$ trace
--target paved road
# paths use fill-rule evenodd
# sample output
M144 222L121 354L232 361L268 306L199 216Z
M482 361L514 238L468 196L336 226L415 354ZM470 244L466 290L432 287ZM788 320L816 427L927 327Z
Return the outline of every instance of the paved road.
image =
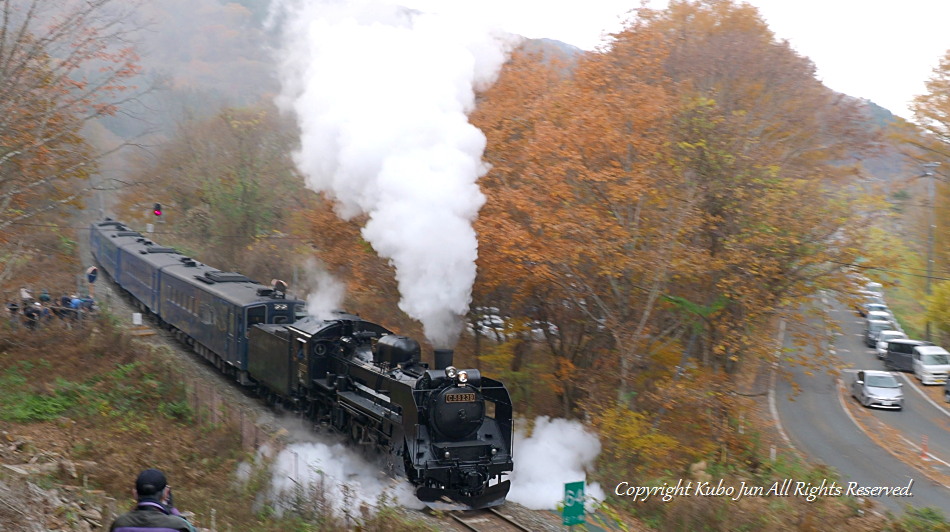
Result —
M925 436L927 443L927 449L932 457L932 467L945 474L950 474L950 413L945 407L946 403L936 403L929 401L923 391L924 386L910 373L895 372L904 384L905 406L902 412L867 409L867 414L901 433L903 437L900 442L894 443L915 450L919 455ZM829 312L832 318L839 322L842 329L840 335L836 336L834 343L842 368L863 369L886 369L872 348L868 348L863 342L863 318L836 302L829 300ZM850 384L851 372L841 376L846 384Z
M776 379L775 404L781 424L795 447L812 462L828 465L839 472L844 483L855 482L863 486L905 486L913 478L912 498L883 497L873 498L887 510L900 512L906 504L918 507L950 508L950 490L929 480L919 471L900 461L873 441L857 426L844 409L835 379L823 371L809 376L800 366L787 364L784 369L791 373L791 378L800 388L800 393L795 396L791 384L784 379ZM846 320L842 328L844 335L836 338L861 340L852 334L857 325ZM790 335L783 335L784 346L792 353L803 348L792 345ZM814 330L824 335L825 325L815 319L813 323ZM900 416L909 412L879 412L884 415ZM834 313L832 319L842 315L840 319L844 319L845 313ZM863 356L864 352L853 355Z

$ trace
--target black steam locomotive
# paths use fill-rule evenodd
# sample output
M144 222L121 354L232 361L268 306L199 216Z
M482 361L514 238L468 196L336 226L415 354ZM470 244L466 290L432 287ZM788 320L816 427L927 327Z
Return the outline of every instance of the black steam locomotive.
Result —
M287 297L285 286L268 287L232 272L221 272L154 243L118 222L107 220L91 226L92 252L102 267L136 302L203 356L243 385L252 386L270 401L289 405L310 419L347 435L354 443L380 453L389 472L404 476L415 486L418 498L426 502L448 500L478 509L503 504L511 484L503 476L512 470L512 408L509 394L502 382L481 376L479 370L454 368L451 350L434 350L434 370L421 361L420 343L342 310L322 319L306 316L303 301Z
M403 475L417 487L416 495L425 502L446 498L477 509L503 503L510 483L500 477L511 470L512 414L510 397L503 383L481 376L477 369L460 370L452 366L451 350L435 350L435 370L422 363L419 343L354 315L338 312L325 320L307 318L290 325L257 325L249 331L249 371L265 389L283 400L289 399L306 410L308 417L348 435L356 443L380 450L387 459L387 468Z

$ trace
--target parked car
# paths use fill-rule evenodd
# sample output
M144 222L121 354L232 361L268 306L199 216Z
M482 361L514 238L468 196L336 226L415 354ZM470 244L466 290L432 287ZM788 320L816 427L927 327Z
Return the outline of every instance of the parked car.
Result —
M868 370L860 370L855 373L851 386L851 393L864 407L873 407L902 410L904 399L902 389L902 385L893 374L884 371Z
M944 348L934 345L921 345L913 347L912 361L914 374L923 384L943 384L947 382L950 371L950 354Z
M873 302L885 304L885 302L883 294L866 290L859 290L858 293L864 301Z
M881 283L870 281L872 282L867 282L864 286L864 290L878 295L883 298L884 294L883 293L883 286Z
M876 347L877 337L880 332L884 330L895 330L896 328L895 324L889 320L885 320L867 319L864 333L866 346L871 348Z
M887 348L884 359L884 366L889 369L903 371L913 371L913 349L918 346L923 345L935 345L929 342L919 340L907 339L897 339L888 341Z
M902 328L894 316L888 311L878 311L876 310L868 312L866 319L869 320L874 320L887 321L892 324L891 330L895 330L902 331Z
M867 317L868 313L874 311L882 311L892 315L887 305L882 303L876 302L867 301L857 308L859 313L862 317Z
M549 336L556 337L559 333L558 327L552 323L535 320L530 323L532 340L539 341L545 340Z
M496 314L483 314L477 316L477 320L474 324L468 323L468 330L473 333L477 330L480 335L489 337L501 341L506 338L505 330L506 326L505 319Z
M896 330L884 330L879 333L876 346L877 358L884 360L887 350L887 344L890 340L903 339L908 339L906 333Z

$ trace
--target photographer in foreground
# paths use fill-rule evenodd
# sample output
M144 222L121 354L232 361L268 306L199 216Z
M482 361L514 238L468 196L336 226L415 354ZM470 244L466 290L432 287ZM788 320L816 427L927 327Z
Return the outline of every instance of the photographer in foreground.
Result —
M195 527L179 514L177 509L173 507L171 489L164 474L156 469L147 469L140 473L135 483L134 494L137 500L136 508L118 517L111 525L110 532L140 532L144 529L157 532L196 532Z

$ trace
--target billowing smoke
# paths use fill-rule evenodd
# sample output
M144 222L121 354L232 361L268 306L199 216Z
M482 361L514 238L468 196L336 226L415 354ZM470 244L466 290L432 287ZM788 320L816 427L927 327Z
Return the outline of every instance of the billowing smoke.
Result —
M308 258L304 265L304 284L308 288L307 303L307 311L310 316L323 320L333 319L333 311L343 309L343 304L345 293L345 285L331 274L313 258Z
M591 469L601 447L597 436L588 432L582 424L564 419L553 419L543 416L536 419L531 436L527 437L523 426L515 431L513 454L514 470L510 477L512 485L507 499L533 509L555 509L564 499L564 484L585 480L587 470ZM586 485L585 494L589 501L604 501L605 495L599 484L594 483Z
M488 170L481 160L486 142L484 135L466 120L475 105L475 89L493 82L513 38L477 23L475 17L414 10L383 0L281 0L276 10L282 33L279 67L283 89L277 103L296 114L301 130L301 147L294 157L309 186L335 200L337 214L346 219L365 213L369 218L361 233L380 255L393 263L401 296L400 309L423 324L427 338L436 346L452 346L461 330L461 316L467 313L476 272L477 242L472 223L485 199L475 181Z

